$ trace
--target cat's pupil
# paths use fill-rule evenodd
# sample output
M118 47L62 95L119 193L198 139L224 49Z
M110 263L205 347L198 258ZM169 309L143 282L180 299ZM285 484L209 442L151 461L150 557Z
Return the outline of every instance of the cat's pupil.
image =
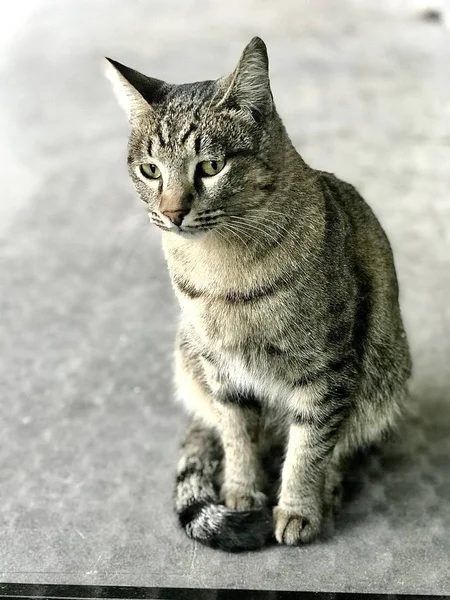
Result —
M153 174L154 174L156 170L156 166L154 164L150 164L150 168Z
M214 172L217 168L217 161L211 161L211 164L210 162L212 170L214 170Z

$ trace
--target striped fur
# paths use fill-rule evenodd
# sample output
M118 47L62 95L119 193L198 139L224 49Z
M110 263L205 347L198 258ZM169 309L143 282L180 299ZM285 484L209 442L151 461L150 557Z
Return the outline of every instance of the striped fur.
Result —
M279 543L296 544L311 541L320 534L326 515L334 512L339 502L341 482L347 460L364 447L383 440L396 423L405 401L411 361L399 307L397 281L391 247L376 217L357 191L331 174L309 168L295 150L274 107L269 83L267 54L262 40L252 40L233 74L220 80L177 86L151 80L114 62L126 91L120 101L132 100L127 108L132 123L128 167L138 193L148 205L151 220L162 229L163 246L174 289L181 306L181 321L175 349L175 380L178 396L194 419L182 447L174 501L181 525L189 536L217 548L236 550L260 548L273 534ZM174 201L189 198L189 211L176 232L159 210L162 195ZM275 448L284 448L275 495L264 459L275 455ZM225 166L216 176L208 178L199 176L198 162L225 159ZM163 174L158 182L143 181L138 166L153 161Z
M181 457L177 470L175 494L175 505L180 524L189 537L218 549L233 551L259 549L273 536L273 524L270 512L262 508L243 511L234 511L220 504L218 488L223 454L222 444L215 431L207 427L200 421L194 421L188 429L185 440L181 448Z

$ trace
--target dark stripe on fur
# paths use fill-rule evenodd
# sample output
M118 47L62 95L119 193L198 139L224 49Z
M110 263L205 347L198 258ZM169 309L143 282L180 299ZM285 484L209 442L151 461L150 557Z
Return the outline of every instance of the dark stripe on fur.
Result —
M201 510L208 506L209 506L209 502L200 501L198 502L194 502L190 504L183 509L178 513L178 519L181 527L184 529L190 524L198 517Z
M213 209L206 209L202 211L198 212L198 217L202 217L204 215L211 214L209 213L215 212L218 210L215 208L211 208Z
M181 144L185 144L186 141L191 134L196 130L198 126L196 123L192 122L189 127L186 131L181 137L180 142Z
M197 224L199 225L189 226L185 226L184 225L183 230L187 231L192 232L196 230L202 230L202 231L211 229L213 225L209 224Z
M195 503L185 508L179 516L179 521L188 536L211 548L231 552L240 552L261 549L273 537L273 523L270 509L260 509L248 511L236 511L211 503ZM195 529L195 521L200 518L214 525L210 529L207 524L200 537L192 534ZM217 514L221 514L221 522L219 526L215 526L218 520Z
M312 426L316 424L316 418L308 414L308 415L301 413L296 412L293 416L292 419L292 424L297 425L303 425Z
M206 216L201 215L194 219L194 222L199 222L201 223L205 221L207 222L215 219L216 221L219 217L216 215L204 215Z
M254 159L259 160L259 157L255 155L254 151L250 149L236 149L227 153L227 158L242 157L251 157Z
M159 127L156 131L156 135L158 139L159 144L161 148L165 148L166 144L166 143L162 136L162 132L160 128Z
M173 282L180 292L192 299L200 298L205 293L197 289L191 284L185 280L175 276L173 276Z
M240 512L231 510L220 504L216 483L216 476L220 470L223 453L221 443L215 431L198 422L194 422L189 427L181 449L185 465L178 474L175 490L175 502L179 523L189 537L213 548L234 552L260 549L273 537L273 525L271 511L267 508Z
M326 378L330 386L330 389L335 391L335 396L344 397L349 394L349 389L345 388L346 381L353 381L355 374L355 369L350 356L342 356L335 359L332 359L322 368L302 374L296 379L292 381L292 386L297 387L306 386L320 379Z
M225 299L228 302L244 303L253 302L265 297L272 295L288 285L292 285L292 282L288 282L286 276L284 276L264 286L262 286L249 290L242 291L238 290L231 290L226 294Z
M221 395L215 398L217 401L223 404L234 404L238 405L243 408L247 408L252 410L261 411L261 403L254 393L250 392L242 392L238 390L234 389L229 389Z
M203 190L203 186L201 178L198 173L198 169L196 169L196 171L194 175L194 187L198 195L202 195L201 194Z
M216 366L218 366L218 362L215 356L209 351L205 349L203 349L200 353L201 357L208 361L212 364Z
M183 483L186 479L195 474L199 477L203 477L203 473L201 468L199 469L198 465L194 464L190 464L184 469L179 473L177 474L176 481L177 484Z
M360 261L354 260L352 265L358 282L356 314L354 314L348 322L353 324L353 328L348 337L352 347L356 350L360 364L362 362L366 349L366 343L367 331L369 330L372 311L373 283L368 274L364 269ZM337 229L334 216L331 214L334 199L341 203L344 193L349 197L358 195L354 187L339 180L331 174L323 173L319 180L325 198L327 211L329 218L329 232ZM332 329L330 333L331 338L330 342L338 342L337 337L342 331ZM340 306L333 306L334 302L330 305L330 314L340 309L345 310L345 306L341 304ZM347 256L351 257L351 249L348 245ZM332 251L332 244L329 243L330 251ZM336 287L336 284L330 281L330 284ZM346 217L351 219L351 214ZM341 323L346 321L341 318ZM357 228L353 222L353 228Z
M275 183L269 183L261 186L261 190L266 192L271 193L275 192L277 188Z
M292 387L301 387L309 385L324 377L329 373L329 369L326 367L303 374L292 382Z
M227 292L225 296L217 296L216 299L222 299L230 303L247 303L257 301L268 296L276 293L290 283L283 277L270 284L249 290L244 291L236 290L231 290ZM200 290L185 280L175 276L173 276L173 282L180 291L192 299L198 298L208 293Z

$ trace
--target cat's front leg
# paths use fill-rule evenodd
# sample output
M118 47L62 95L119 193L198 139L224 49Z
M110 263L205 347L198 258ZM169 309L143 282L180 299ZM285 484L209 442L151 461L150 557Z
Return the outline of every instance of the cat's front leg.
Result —
M316 385L312 384L298 389L292 398L290 405L291 410L290 415L289 440L282 473L282 482L278 505L274 510L275 536L278 542L293 545L311 541L320 533L324 515L324 497L325 479L330 459L338 438L340 426L348 411L348 395L342 390L328 391L325 385Z
M264 480L259 449L260 417L260 405L251 394L238 393L226 384L220 384L215 391L215 408L218 417L217 426L220 432L224 449L224 475L221 493L222 499L229 508L242 511L262 507L266 502L266 497L262 491Z

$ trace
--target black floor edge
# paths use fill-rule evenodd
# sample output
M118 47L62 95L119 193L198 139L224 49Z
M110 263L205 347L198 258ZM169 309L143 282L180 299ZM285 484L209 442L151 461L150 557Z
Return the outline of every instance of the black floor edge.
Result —
M415 599L434 600L450 599L450 596L434 595L367 594L347 593L309 592L293 592L254 590L213 589L187 588L167 588L112 586L70 585L16 584L0 583L0 598L16 598L86 599L96 599L165 600L355 600L359 599L368 600L411 600Z

